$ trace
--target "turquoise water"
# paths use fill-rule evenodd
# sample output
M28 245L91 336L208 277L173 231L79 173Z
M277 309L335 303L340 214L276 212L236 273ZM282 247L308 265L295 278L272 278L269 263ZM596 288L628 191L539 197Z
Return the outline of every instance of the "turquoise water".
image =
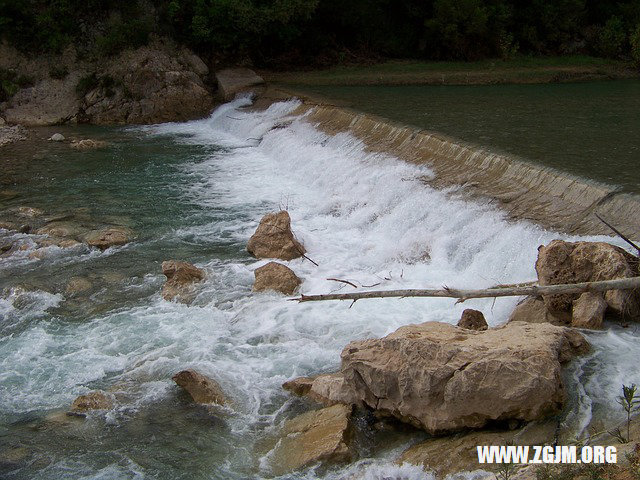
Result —
M433 320L456 324L464 308L481 309L491 326L506 322L517 298L467 300L462 306L449 299L411 299L359 302L353 306L330 302L297 304L276 293L252 294L253 270L267 262L251 258L244 247L264 213L288 207L295 233L318 266L300 258L286 263L303 279L302 294L344 291L331 277L387 289L449 286L465 288L532 280L538 246L559 236L527 222L514 222L487 201L467 201L450 192L433 189L423 182L430 169L369 151L356 139L346 134L329 137L290 113L299 105L295 100L276 104L264 112L248 111L249 100L239 99L201 121L136 128L64 128L65 136L108 140L103 150L80 152L44 140L12 145L1 152L0 221L20 221L36 227L50 219L62 223L78 235L109 225L130 227L137 237L130 244L101 252L82 245L67 249L45 248L41 259L29 257L43 237L0 230L0 243L25 246L0 257L0 476L18 479L131 479L240 479L271 478L270 455L284 421L317 405L288 395L280 385L291 378L338 370L341 350L349 341L386 335L407 324ZM568 431L580 433L589 423L619 418L615 400L622 382L640 382L636 366L639 349L635 330L620 328L590 335L595 351L567 371L571 402L561 417ZM426 478L419 468L393 464L400 451L424 437L415 431L373 435L369 424L360 417L356 448L361 460L349 466L298 472L282 478L338 480L360 475L364 480ZM160 292L164 280L160 266L168 258L188 261L204 269L208 276L191 307L162 300ZM217 380L232 401L229 411L194 406L170 379L173 373L192 367ZM115 395L115 408L80 419L64 415L75 396L100 388ZM66 285L75 276L91 283L87 291L70 294ZM40 208L44 213L34 218L19 217L17 207ZM43 140L52 132L40 131Z
M630 192L640 193L640 79L608 82L528 85L446 86L327 86L317 87L295 86L298 90L318 94L347 106L431 131L443 133L464 141L513 155L586 178L621 187Z

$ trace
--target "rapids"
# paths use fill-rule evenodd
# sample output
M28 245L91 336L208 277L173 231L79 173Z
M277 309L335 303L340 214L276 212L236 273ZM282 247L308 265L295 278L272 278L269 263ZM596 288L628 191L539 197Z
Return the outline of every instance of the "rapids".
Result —
M466 198L455 188L436 189L423 181L435 174L428 168L372 151L350 133L324 134L304 115L294 114L300 103L296 100L277 102L264 111L250 110L251 100L244 96L218 108L209 118L197 121L102 131L114 143L84 172L87 157L58 152L53 174L61 186L47 197L28 190L8 206L31 200L41 208L61 210L90 206L100 218L124 216L139 235L134 243L101 253L78 246L70 252L51 247L46 258L37 261L21 253L0 260L0 472L8 478L59 479L156 478L269 479L269 452L283 421L311 407L303 400L290 397L280 386L290 378L336 370L341 349L351 340L387 335L402 325L433 320L456 323L464 307L481 309L492 327L505 322L517 298L469 300L460 306L450 299L383 299L349 303L327 302L298 304L274 293L251 294L254 269L267 262L251 259L244 248L261 215L285 207L292 217L292 228L318 266L302 258L287 263L303 279L302 294L348 291L350 287L326 279L339 278L381 289L450 286L472 288L533 280L537 247L555 238L578 239L549 231L529 222L509 220L506 213L487 201ZM571 365L566 374L571 398L562 420L577 436L592 422L621 417L616 398L623 383L640 382L636 364L640 350L635 329L614 328L588 335L595 352ZM366 480L426 478L420 468L392 463L400 451L423 436L409 433L359 441L360 461L348 467L295 473L285 478L347 479L360 472ZM161 261L172 258L193 262L209 274L202 291L190 307L161 300ZM170 379L174 372L193 367L217 380L233 400L233 410L215 413L188 404ZM120 401L114 410L79 420L62 415L76 396L98 388L114 392ZM68 298L63 287L73 275L88 275L97 286L87 297ZM0 238L28 241L30 236L0 230ZM8 462L7 451L22 459ZM609 237L579 237L609 241Z

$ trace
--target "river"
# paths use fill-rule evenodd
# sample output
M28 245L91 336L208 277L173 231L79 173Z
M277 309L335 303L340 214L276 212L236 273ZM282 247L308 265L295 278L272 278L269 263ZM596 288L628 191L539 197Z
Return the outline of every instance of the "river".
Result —
M178 124L120 128L64 127L66 137L90 137L109 141L108 148L81 153L51 141L6 147L1 214L10 215L20 206L39 208L77 231L100 225L124 225L136 231L136 241L102 252L82 246L66 249L48 247L41 258L30 258L36 236L0 230L0 243L19 242L27 249L0 258L0 473L10 479L86 478L231 479L270 478L269 453L285 420L313 406L284 392L280 385L291 378L337 370L341 349L351 340L387 335L402 325L433 320L456 323L464 308L481 309L492 327L505 322L518 299L476 299L457 306L451 299L391 299L344 303L294 303L275 293L252 294L253 270L266 262L252 259L244 248L262 215L284 207L290 212L294 231L318 266L302 258L287 263L304 281L300 291L306 294L348 290L327 278L340 278L388 289L449 286L479 288L534 279L537 247L556 238L575 239L526 222L509 221L505 213L484 200L468 200L424 184L430 168L372 152L350 134L326 135L293 113L297 100L278 102L265 111L251 111L247 97L219 107L208 119ZM561 419L568 430L580 434L588 425L622 417L615 399L623 383L639 382L637 329L615 327L587 334L595 350L566 370L570 401ZM393 458L423 435L399 432L362 440L357 446L362 459L351 466L294 473L286 478L346 479L357 473L370 480L392 477L410 480L426 477L417 467L394 465ZM191 306L167 302L160 297L162 260L188 260L208 272L203 288ZM216 413L189 403L170 379L175 372L192 367L217 380L232 400L232 410ZM75 397L94 389L110 390L117 398L116 409L79 419L63 415ZM92 287L72 295L65 288L72 277L83 277Z

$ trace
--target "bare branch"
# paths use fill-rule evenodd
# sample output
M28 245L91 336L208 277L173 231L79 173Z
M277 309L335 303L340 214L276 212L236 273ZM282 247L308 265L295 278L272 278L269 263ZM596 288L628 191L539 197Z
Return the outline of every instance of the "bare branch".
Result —
M475 290L464 290L445 287L441 289L411 289L380 291L359 292L340 294L300 295L300 297L291 299L293 301L303 302L333 300L349 300L356 301L361 299L382 298L427 297L436 297L455 298L463 302L468 299L475 298L491 298L509 296L572 294L583 293L588 291L595 292L602 292L610 290L629 290L640 288L640 277L632 277L619 279L593 282L540 286L539 285L481 289Z
M347 280L345 280L334 278L327 278L328 281L332 281L344 283L349 285L356 289L359 287L353 283Z

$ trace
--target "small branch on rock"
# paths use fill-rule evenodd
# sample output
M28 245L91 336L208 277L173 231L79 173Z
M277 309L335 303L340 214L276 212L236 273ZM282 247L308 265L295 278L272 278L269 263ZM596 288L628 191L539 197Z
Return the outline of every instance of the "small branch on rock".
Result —
M596 213L593 214L603 223L607 226L615 233L627 243L635 249L638 253L640 256L640 247L638 246L614 227L606 221Z
M493 287L488 289L468 290L455 289L445 286L441 289L412 289L360 292L341 294L300 295L300 297L291 299L291 301L303 302L333 300L349 300L356 301L361 299L382 298L427 297L434 297L457 298L460 303L472 298L489 298L511 296L574 294L588 292L601 292L611 290L632 290L640 287L640 277L626 278L611 280L570 284L550 285L543 286L537 285L500 288Z

